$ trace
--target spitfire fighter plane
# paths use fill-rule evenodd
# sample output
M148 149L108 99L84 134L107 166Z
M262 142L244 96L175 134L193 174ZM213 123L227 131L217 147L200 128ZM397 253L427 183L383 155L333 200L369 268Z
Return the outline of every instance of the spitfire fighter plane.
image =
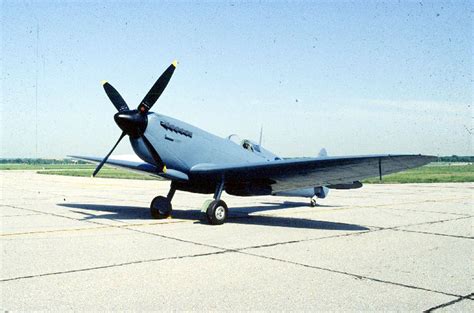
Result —
M228 216L228 207L221 198L223 191L235 196L254 196L271 195L309 197L314 206L316 198L325 198L330 189L351 189L363 187L360 180L392 173L424 165L434 160L433 156L414 155L327 156L324 149L318 157L284 159L265 149L260 144L246 139L236 143L232 137L222 138L179 120L150 111L166 87L174 72L177 64L175 60L158 79L136 109L130 109L126 102L114 87L106 81L102 82L105 92L118 111L114 116L114 120L122 132L118 140L109 153L103 158L80 156L70 156L77 159L99 163L92 176L95 176L105 164L164 178L171 181L170 190L166 197L157 195L150 204L151 217L159 219L169 217L172 212L172 198L177 190L195 193L213 194L213 199L203 203L203 211L209 223L213 225L223 224ZM109 157L125 135L129 137L131 145L139 159L134 161Z

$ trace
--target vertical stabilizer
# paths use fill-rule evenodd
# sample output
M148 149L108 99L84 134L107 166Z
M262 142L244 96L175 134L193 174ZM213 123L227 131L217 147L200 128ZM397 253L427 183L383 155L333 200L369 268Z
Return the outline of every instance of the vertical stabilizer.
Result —
M325 148L322 148L319 153L318 156L321 157L326 157L328 156L327 152Z

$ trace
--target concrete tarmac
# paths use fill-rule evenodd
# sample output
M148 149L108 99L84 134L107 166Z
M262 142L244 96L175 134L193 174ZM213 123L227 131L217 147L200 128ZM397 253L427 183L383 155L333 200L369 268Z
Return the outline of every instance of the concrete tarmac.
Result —
M346 191L331 191L328 198L320 201L317 208L308 207L309 198L257 197L242 198L223 195L231 213L228 222L221 226L211 226L200 221L200 206L211 196L177 192L173 201L173 217L165 220L150 219L148 205L155 195L167 195L170 182L86 178L40 175L32 171L0 171L2 193L0 210L1 220L1 309L5 311L56 311L125 310L270 311L349 311L362 310L421 311L425 310L474 312L473 275L473 184L436 184L366 185L362 189Z

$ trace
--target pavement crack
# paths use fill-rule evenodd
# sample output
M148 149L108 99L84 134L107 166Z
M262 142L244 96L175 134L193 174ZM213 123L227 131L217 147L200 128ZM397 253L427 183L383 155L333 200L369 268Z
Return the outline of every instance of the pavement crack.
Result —
M428 225L442 223L446 222L459 220L472 218L472 216L463 216L461 217L449 219L440 220L436 221L424 222L410 224L402 225L394 227L392 228L408 227L415 226Z
M268 256L260 255L243 251L237 251L240 253L261 258L275 261L290 264L307 268L315 269L333 273L340 274L352 277L359 279L364 279L370 281L392 285L413 289L431 292L445 295L450 296L458 297L462 297L462 296L437 290L416 286L402 283L385 280L363 275L333 269L324 267L306 264L287 260L277 258Z
M28 211L38 213L44 215L48 215L71 220L85 222L103 226L104 224L88 220L83 220L67 216L59 214L49 212L45 212L33 209L29 209L11 205L5 205L8 207L14 208L16 209Z
M440 233L421 231L414 230L398 229L395 228L392 230L397 231L413 233L425 234L437 236L441 236L448 237L464 239L474 239L474 237L465 236L459 235L453 235Z
M399 208L384 208L386 209L396 211L403 211L419 213L431 213L447 215L462 216L467 217L471 217L474 216L466 213L462 213L444 212L440 211L422 210L409 209Z
M188 255L159 258L154 259L140 260L133 261L99 266L77 269L62 271L47 273L33 275L29 275L10 278L0 279L0 282L6 282L27 279L49 276L59 275L97 270L110 268L121 267L131 265L148 263L164 261L171 260L175 260L193 258L227 253L232 251L224 250L224 251L220 251Z
M439 309L452 305L459 302L467 299L471 300L474 293L472 293L464 296L460 296L456 299L453 300L428 309L422 312L432 312Z
M222 250L222 252L238 252L234 249L229 249L213 245L206 244L192 241L175 237L168 236L156 233L148 232L130 228L126 227L120 227L122 228L131 231L135 232L154 236L166 239L177 241L179 242L191 244L203 247L212 248L220 250Z
M282 245L292 244L312 241L316 241L320 240L337 238L342 237L354 236L361 235L365 234L382 230L385 230L382 228L378 229L377 229L366 231L362 231L354 233L348 233L336 235L327 236L314 238L310 238L298 240L294 240L272 243L259 245L251 246L235 249L235 251L242 251L246 250L264 248L277 246Z

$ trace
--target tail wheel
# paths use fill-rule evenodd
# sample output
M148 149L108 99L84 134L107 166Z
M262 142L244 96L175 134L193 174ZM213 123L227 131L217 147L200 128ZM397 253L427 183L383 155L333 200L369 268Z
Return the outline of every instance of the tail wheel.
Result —
M227 218L228 214L228 208L225 202L221 200L213 200L209 205L206 211L206 216L209 223L209 224L214 225L220 225L224 223Z
M172 206L170 201L165 197L161 196L158 196L153 199L150 205L150 210L151 216L155 219L163 219L168 218L171 214L172 210Z

